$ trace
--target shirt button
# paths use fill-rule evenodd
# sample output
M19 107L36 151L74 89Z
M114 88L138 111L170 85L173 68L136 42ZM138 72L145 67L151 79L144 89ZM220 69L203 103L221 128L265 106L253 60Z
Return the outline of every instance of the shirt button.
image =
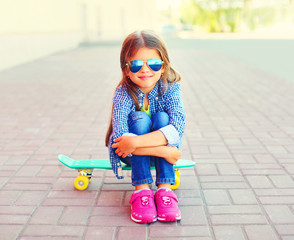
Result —
M157 100L158 100L158 97L154 98Z
M139 104L139 107L142 107L142 104Z
M139 94L142 98L143 94L142 93Z

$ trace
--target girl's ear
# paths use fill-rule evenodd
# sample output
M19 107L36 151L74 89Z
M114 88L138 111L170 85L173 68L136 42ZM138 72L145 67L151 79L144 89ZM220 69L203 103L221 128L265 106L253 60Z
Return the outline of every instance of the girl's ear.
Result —
M162 64L161 73L163 74L165 71L165 63Z
M124 73L126 77L130 78L129 77L129 73L130 73L128 66L125 70L125 73Z
M123 74L126 76L130 75L129 74L129 67L126 65L123 69Z

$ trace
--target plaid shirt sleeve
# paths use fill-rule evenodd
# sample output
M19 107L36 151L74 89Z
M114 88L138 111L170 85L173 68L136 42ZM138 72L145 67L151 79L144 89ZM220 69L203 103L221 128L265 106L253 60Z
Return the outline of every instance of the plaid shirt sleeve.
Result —
M115 150L110 146L114 143L113 140L129 132L128 123L127 124L128 118L128 116L132 108L132 101L125 88L126 87L120 86L116 89L113 99L113 108L112 121L113 129L109 144L109 152L110 160L112 167L113 171L118 179L122 179L123 178L122 173L122 166L119 157L115 152Z
M128 122L128 115L130 114L131 110L132 101L123 86L120 87L116 89L115 95L113 99L113 112L112 119L113 127L114 139L121 136L125 133L129 133Z
M165 136L168 142L169 147L170 146L179 146L181 141L182 136L184 132L185 124L185 111L183 105L180 86L178 83L175 83L170 86L164 96L164 100L165 110L168 113L170 121L168 125L160 129L159 129Z

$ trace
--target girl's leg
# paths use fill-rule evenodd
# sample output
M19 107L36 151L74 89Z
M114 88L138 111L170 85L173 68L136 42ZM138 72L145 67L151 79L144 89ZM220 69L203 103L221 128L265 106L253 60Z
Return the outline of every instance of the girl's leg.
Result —
M168 163L165 159L161 158L155 158L156 174L156 182L158 189L155 195L155 200L157 208L158 220L161 221L177 221L181 219L181 212L177 204L178 200L176 195L170 188L171 184L175 184L175 174L174 169L172 164ZM153 130L157 130L169 124L169 117L167 113L163 112L159 112L153 116L152 122L153 122Z
M156 172L156 185L160 188L170 188L171 184L175 184L175 174L174 170L173 165L167 162L164 158L154 157ZM157 130L169 124L169 117L167 113L163 112L158 112L152 116L152 131Z
M149 223L157 221L157 212L154 200L154 196L153 191L149 187L148 183L153 182L150 169L150 156L140 156L134 155L131 157L132 175L132 185L135 185L136 191L132 195L130 199L131 209L131 218L134 222L141 223ZM141 135L150 132L151 126L151 119L146 113L142 112L136 112L130 116L129 121L129 131L134 134Z
M124 160L123 158L122 161L128 163L132 166L132 185L135 186L136 190L144 189L145 188L149 188L148 184L153 182L153 181L150 169L150 156L140 156L134 155L132 157L128 157ZM139 135L145 134L150 132L151 127L152 123L150 118L149 115L143 112L138 111L131 114L130 115L128 121L129 128L129 132Z

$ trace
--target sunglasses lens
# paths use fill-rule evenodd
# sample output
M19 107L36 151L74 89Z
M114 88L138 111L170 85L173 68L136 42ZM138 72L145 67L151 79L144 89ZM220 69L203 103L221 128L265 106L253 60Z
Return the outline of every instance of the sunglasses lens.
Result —
M154 71L159 71L162 67L162 61L159 59L155 58L153 59L149 59L147 62L148 66Z
M135 73L139 71L142 67L144 63L142 60L134 60L130 62L130 66L129 68L131 72Z

